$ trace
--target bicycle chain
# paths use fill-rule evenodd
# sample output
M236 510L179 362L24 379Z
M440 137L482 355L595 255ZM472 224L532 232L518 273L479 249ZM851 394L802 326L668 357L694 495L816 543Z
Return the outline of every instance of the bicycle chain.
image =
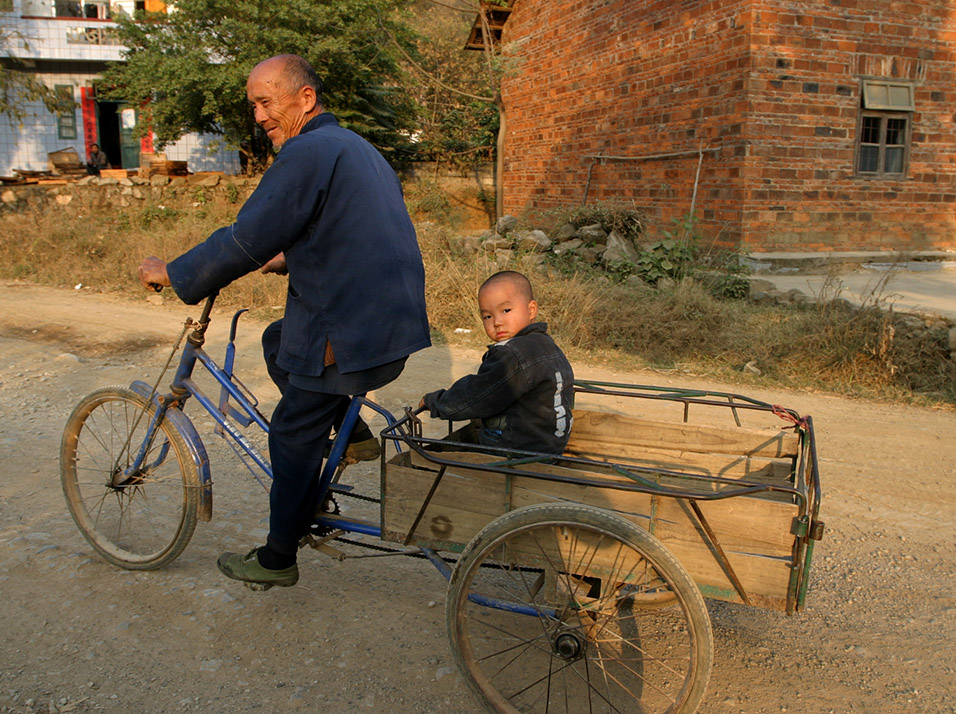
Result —
M339 491L341 492L337 492L339 496L346 497L373 503L381 503L381 499L375 497L349 492L343 492Z
M317 512L316 517L318 518L324 515L339 515L341 512L339 505L334 496L330 493L323 502ZM315 537L324 537L333 531L334 527L317 523L313 523L310 527L310 533ZM338 492L337 495L341 496L374 503L381 503L380 499L365 495L347 492Z

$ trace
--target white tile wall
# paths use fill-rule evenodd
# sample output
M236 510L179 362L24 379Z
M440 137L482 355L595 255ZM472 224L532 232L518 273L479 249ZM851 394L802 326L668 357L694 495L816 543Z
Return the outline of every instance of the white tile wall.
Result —
M0 13L0 25L3 29L6 40L0 54L13 54L19 57L56 60L119 61L123 47L118 44L98 44L87 40L87 32L106 40L102 33L112 27L113 23L90 21L82 18L58 19L25 19L13 13Z
M183 137L176 143L167 145L163 150L168 160L181 161L187 161L189 170L193 173L203 171L222 171L227 174L241 174L241 169L238 152L226 148L221 138L208 135L190 134Z
M85 37L85 28L99 31L111 27L112 23L89 21L82 18L55 19L54 0L14 0L14 12L0 12L0 34L6 41L0 44L0 56L14 55L28 60L32 58L68 62L65 73L46 73L36 75L48 85L73 85L75 101L80 99L79 87L91 85L96 75L90 73L85 62L120 60L122 47L117 45L69 42L70 36ZM80 107L76 107L78 136L76 141L57 140L56 118L40 102L26 105L28 115L20 125L0 115L0 175L12 177L14 169L44 170L48 168L47 153L72 146L84 162L86 157L82 128L82 113ZM227 173L240 173L238 153L227 149L213 136L188 135L166 149L167 159L188 161L190 171L223 171ZM133 13L134 0L114 0L114 5ZM26 19L22 16L30 16L49 19Z
M40 172L48 169L47 153L71 147L75 149L81 161L86 161L86 149L83 139L82 111L78 105L75 110L78 134L76 141L58 140L56 117L47 111L42 103L34 102L25 107L29 113L20 126L6 117L0 117L0 175L12 177L14 168ZM227 149L219 138L206 135L190 134L164 149L168 159L186 161L190 171L222 171L228 174L238 174L241 170L237 152ZM80 86L88 85L95 76L82 72L82 66L76 66L71 73L49 73L40 75L43 81L49 85L72 85L74 89L74 100L80 101Z
M0 175L13 176L13 169L38 170L48 170L47 153L71 147L76 150L82 161L86 159L82 130L82 116L79 106L75 108L78 138L74 141L57 139L57 119L39 102L31 102L24 107L28 113L21 126L6 116L0 118ZM43 81L49 85L74 85L74 100L79 101L79 87L90 79L90 75L77 72L68 74L60 73L42 75Z

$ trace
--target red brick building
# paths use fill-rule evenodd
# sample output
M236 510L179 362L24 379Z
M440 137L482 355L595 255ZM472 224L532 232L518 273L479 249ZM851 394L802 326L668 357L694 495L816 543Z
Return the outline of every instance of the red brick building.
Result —
M504 212L516 214L615 199L635 202L662 226L689 212L699 165L696 211L705 235L755 251L956 249L956 4L948 0L516 0L502 32L508 70L501 89L507 115L504 155Z

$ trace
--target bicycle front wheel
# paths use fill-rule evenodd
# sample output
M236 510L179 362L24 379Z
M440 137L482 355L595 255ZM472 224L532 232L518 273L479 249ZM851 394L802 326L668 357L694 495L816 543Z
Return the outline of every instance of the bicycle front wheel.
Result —
M104 559L123 568L143 570L159 568L175 559L187 545L195 529L198 509L199 476L183 438L169 419L163 419L150 438L148 431L156 408L140 395L126 387L110 387L95 391L81 401L70 416L62 439L60 461L61 481L71 515L85 538ZM140 468L130 470L137 456L146 447Z
M467 683L492 713L608 714L691 714L703 697L712 664L713 639L708 613L699 589L671 553L652 535L616 514L580 504L540 504L512 511L494 520L466 546L450 581L445 618L453 653Z

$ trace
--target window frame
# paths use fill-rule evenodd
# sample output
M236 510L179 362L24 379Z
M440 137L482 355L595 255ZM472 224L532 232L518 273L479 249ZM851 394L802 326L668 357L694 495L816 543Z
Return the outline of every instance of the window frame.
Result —
M57 139L62 141L77 140L79 136L73 85L63 84L55 84L54 91L58 94L63 94L65 98L74 103L73 108L68 112L57 112Z
M912 83L895 80L870 80L864 79L861 83L861 95L854 149L853 175L857 178L883 180L899 180L907 178L908 174L912 141L913 119L915 114L914 87ZM903 151L901 172L888 173L885 169L887 149L886 141L888 122L893 119L905 120L903 143L890 145L892 147L902 147ZM899 88L904 87L908 89L908 101L895 105L882 103L871 100L874 94L873 89L886 88ZM861 171L863 148L868 146L878 146L877 171ZM863 142L864 118L879 118L879 143Z
M893 80L883 80L863 79L862 84L862 104L865 109L902 112L915 112L915 89L912 82ZM893 102L891 92L893 90L905 90L906 96L905 101ZM878 90L886 90L887 102L879 102Z

